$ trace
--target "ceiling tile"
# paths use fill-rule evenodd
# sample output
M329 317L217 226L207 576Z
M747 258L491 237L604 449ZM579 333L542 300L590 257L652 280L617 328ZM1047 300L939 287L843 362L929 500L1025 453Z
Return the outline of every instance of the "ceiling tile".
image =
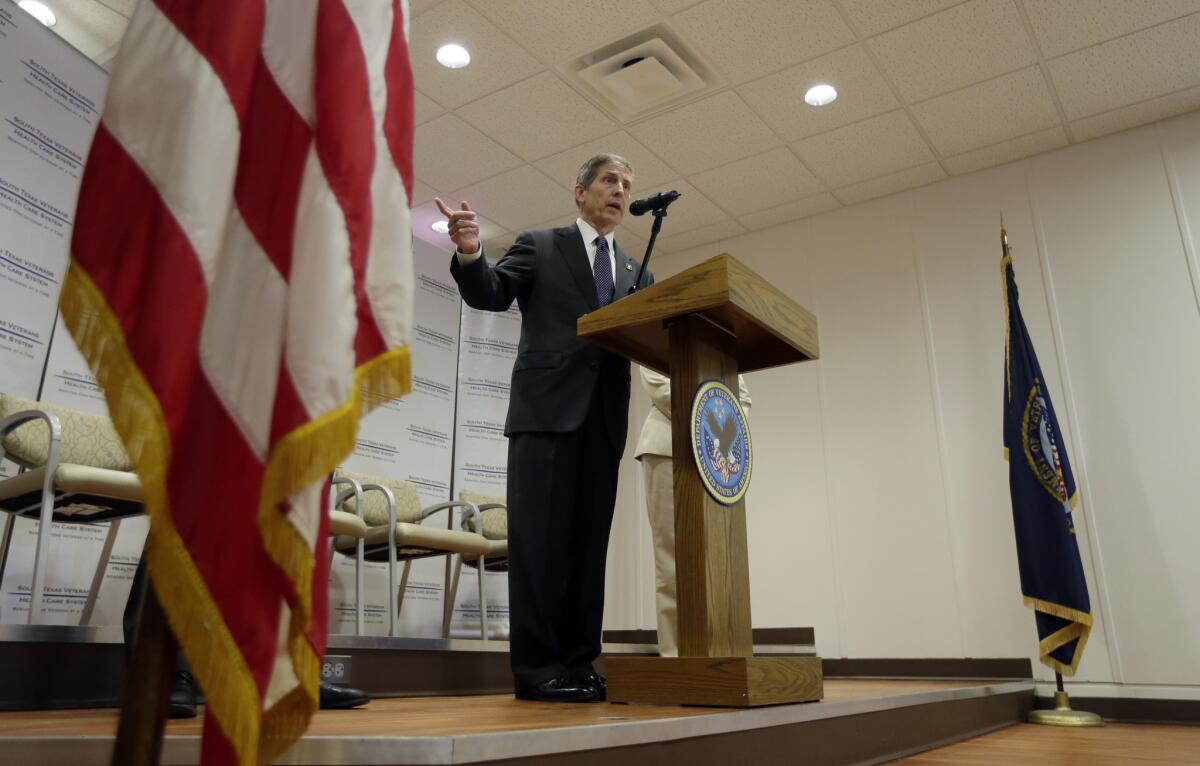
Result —
M410 207L418 206L431 201L436 197L439 196L439 192L435 189L420 181L414 179L413 186L413 197L410 203Z
M556 216L561 216L563 221L573 220L575 208L574 198L570 191L561 187L532 166L522 166L468 187L456 191L450 196L454 199L467 200L473 209L512 231L519 231Z
M1200 0L1086 0L1024 0L1024 5L1044 56L1051 58L1192 13L1200 10Z
M416 87L447 108L453 109L532 75L543 68L538 61L462 0L448 0L433 9L415 18L410 29L410 55ZM448 69L437 63L435 56L437 48L448 43L457 43L467 48L471 55L471 65L461 69Z
M580 166L594 155L602 153L612 153L626 158L634 168L633 191L634 196L650 193L658 184L677 175L671 168L627 133L620 131L598 139L594 140L539 161L534 164L554 181L562 183L567 189L572 189Z
M410 11L410 15L413 19L436 6L442 0L409 0Z
M138 0L97 0L103 5L115 12L126 17L130 17L136 7Z
M123 14L99 2L90 2L50 3L59 21L50 29L83 54L94 61L102 63L113 55L124 34L129 21L128 14Z
M619 227L615 234L615 240L620 248L627 254L640 262L645 257L645 251L648 239L640 237L639 235L625 227Z
M1067 55L1049 62L1049 68L1067 118L1072 120L1135 103L1200 84L1200 13Z
M416 127L414 142L414 175L436 189L456 189L520 165L520 159L453 114L448 114Z
M686 181L679 178L663 186L678 190L683 196L670 207L670 214L665 218L659 239L682 233L688 229L705 227L729 219L729 216ZM627 215L621 225L643 240L648 241L654 216L648 214L639 217Z
M733 83L743 82L850 44L856 39L829 0L807 0L803 2L781 2L777 0L709 0L673 16L673 22L725 79Z
M832 186L844 186L898 170L912 167L934 159L933 154L903 110L895 111L792 144L798 155L819 177Z
M1200 109L1200 86L1189 89L1083 119L1070 124L1073 136L1079 141L1083 141L1109 134L1195 110Z
M854 45L738 87L739 94L786 140L795 140L836 128L899 107L899 103L862 46ZM822 107L812 107L805 103L804 94L810 86L823 82L832 83L838 90L839 96L833 103Z
M581 143L610 133L618 127L610 119L580 96L549 71L543 73L493 94L458 110L459 115L526 160L540 159Z
M445 110L431 99L418 91L414 90L414 118L415 124L419 125L432 119L442 114Z
M560 0L471 0L473 6L546 63L559 63L619 39L654 22L661 14L644 0L573 0L567 3Z
M507 233L487 240L483 240L483 248L488 257L492 259L498 259L504 255L507 251L515 243L516 234L512 233Z
M984 168L1002 164L1043 152L1066 146L1068 141L1065 131L1060 125L1005 141L984 148L945 158L944 162L953 175L961 175Z
M678 171L688 174L720 165L760 152L779 144L779 140L765 123L752 112L735 92L727 91L650 119L629 128L635 137Z
M962 2L962 0L841 0L841 5L858 33L864 37L869 37L911 22Z
M736 221L728 220L719 223L694 229L662 238L656 244L656 248L668 253L677 252L713 242L731 238L746 233L746 229Z
M819 194L772 208L751 213L740 217L739 221L750 230L757 230L829 211L840 207L841 203L831 194L827 192Z
M433 222L446 220L433 201L416 207L412 209L411 225L414 235L423 240L444 249L449 253L453 251L455 247L447 234L439 233L431 229ZM489 219L480 216L478 220L480 225L480 238L485 241L499 237L508 233L505 229Z
M654 6L664 13L673 14L693 5L701 0L651 0Z
M690 181L718 205L736 217L801 198L823 190L822 184L796 157L787 147L779 147L767 152L691 176Z
M900 94L909 103L919 101L1035 63L1038 59L1021 18L1011 0L974 0L886 33L867 42Z
M943 156L958 154L1057 125L1060 121L1040 67L1035 66L935 98L911 107L911 112L936 150Z
M835 190L834 194L846 205L884 196L944 179L946 175L938 163L932 162L847 187Z

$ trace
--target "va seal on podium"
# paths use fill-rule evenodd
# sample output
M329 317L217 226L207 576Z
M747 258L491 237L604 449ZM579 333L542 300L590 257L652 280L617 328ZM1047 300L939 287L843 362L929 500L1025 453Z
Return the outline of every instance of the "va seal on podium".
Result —
M718 502L724 505L732 505L742 500L749 483L752 464L752 448L745 415L736 396L726 385L718 381L707 381L700 385L693 401L690 420L693 454L697 468L708 493Z

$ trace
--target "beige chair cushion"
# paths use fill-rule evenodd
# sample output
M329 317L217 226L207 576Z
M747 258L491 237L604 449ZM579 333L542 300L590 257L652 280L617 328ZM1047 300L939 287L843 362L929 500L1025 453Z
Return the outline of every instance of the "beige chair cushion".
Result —
M431 552L459 552L471 557L488 554L492 545L478 534L410 523L396 523L396 538L399 555L406 556L426 555ZM382 549L385 558L388 539L387 525L369 527L364 540L367 546ZM339 535L335 540L335 548L340 552L353 555L357 545L357 539L348 535Z
M361 484L377 484L388 488L394 493L396 504L396 519L398 523L416 523L420 521L422 508L415 485L403 480L382 478L350 471L339 468L334 475L355 480ZM363 518L368 527L388 524L388 507L384 494L376 490L364 492L363 499L364 503ZM342 504L340 509L353 514L357 514L357 501L352 496Z
M353 514L336 510L330 511L329 530L330 535L343 535L356 539L365 537L367 533L367 527L364 521Z
M60 462L118 471L131 471L132 465L110 420L105 417L29 400L7 394L0 394L0 420L24 410L39 410L51 413L58 417L62 430ZM44 420L34 420L17 427L4 438L4 448L7 453L27 465L44 465L48 458L49 430Z
M53 482L55 520L62 521L92 522L142 513L143 494L138 476L132 472L118 471L71 464L60 464L55 473ZM46 470L45 466L38 467L0 481L0 510L28 515L36 515L40 508L42 487Z
M507 508L490 508L481 512L483 531L484 537L490 540L507 540ZM459 494L459 499L477 506L488 504L497 504L504 505L506 501L504 497L475 492L464 488ZM463 518L463 528L472 532L476 531L474 519L469 513L464 513Z

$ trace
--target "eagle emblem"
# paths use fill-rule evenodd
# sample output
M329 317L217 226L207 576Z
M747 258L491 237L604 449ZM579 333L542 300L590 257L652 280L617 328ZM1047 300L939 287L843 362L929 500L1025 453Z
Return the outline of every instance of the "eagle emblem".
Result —
M708 492L716 500L725 505L733 505L741 500L748 486L751 462L751 445L745 417L737 398L729 388L719 381L708 381L700 385L693 402L691 422L693 452L697 467Z

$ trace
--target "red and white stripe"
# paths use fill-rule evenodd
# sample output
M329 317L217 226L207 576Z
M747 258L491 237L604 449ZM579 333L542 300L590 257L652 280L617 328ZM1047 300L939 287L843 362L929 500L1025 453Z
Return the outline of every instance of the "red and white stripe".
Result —
M296 583L267 550L256 518L265 469L281 439L354 400L356 369L387 352L408 345L411 331L412 277L409 207L412 184L412 81L406 42L407 3L376 0L143 0L134 14L114 66L105 109L82 184L72 253L119 318L129 351L161 406L172 446L166 486L172 519L237 651L227 667L194 668L211 701L203 751L206 761L251 763L259 754L247 751L243 727L217 705L213 688L230 668L253 679L262 716L301 685L289 649L298 605L312 612L303 630L316 657L324 651L326 558L315 554L326 533L322 481L298 489L277 509L312 555L310 584ZM312 606L297 604L300 591L312 591Z

